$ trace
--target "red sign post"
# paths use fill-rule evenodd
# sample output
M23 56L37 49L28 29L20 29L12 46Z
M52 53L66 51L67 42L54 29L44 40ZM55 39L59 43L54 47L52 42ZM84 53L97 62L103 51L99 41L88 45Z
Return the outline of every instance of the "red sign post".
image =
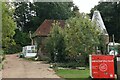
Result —
M90 76L93 78L113 78L111 79L115 78L114 69L114 56L112 55L90 55Z

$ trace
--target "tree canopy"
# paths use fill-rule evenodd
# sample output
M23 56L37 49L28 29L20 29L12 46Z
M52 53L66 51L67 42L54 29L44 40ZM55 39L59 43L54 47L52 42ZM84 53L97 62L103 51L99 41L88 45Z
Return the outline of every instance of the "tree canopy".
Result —
M89 54L93 52L95 52L95 47L98 46L99 42L98 35L99 37L99 31L97 31L96 26L91 22L87 16L83 14L78 14L80 15L76 15L75 17L68 19L66 24L67 24L65 28L65 37L66 47L67 45L66 50L67 52L70 56L75 57L77 54L78 56L80 52L81 53L84 55L85 53Z
M47 52L48 52L50 57L52 61L64 62L65 58L65 49L64 34L64 30L60 27L58 22L54 22L53 25L53 26L48 37L45 41L47 41L45 43Z
M34 32L40 25L45 19L51 19L62 20L69 19L67 18L71 17L72 13L71 7L73 7L73 3L67 2L46 2L48 3L44 2L38 2L30 3L21 2L17 3L14 3L15 7L15 11L14 15L15 19L17 22L17 26L22 29L23 32L27 32L32 31Z
M13 8L11 8L10 4L6 3L2 3L2 45L3 49L8 49L11 45L15 45L15 41L14 41L13 37L15 33L15 31L14 31L16 28L16 23L13 18L13 12L14 12Z
M60 20L65 20L72 16L75 13L73 12L79 9L71 2L46 2L48 3L44 2L36 2L32 3L28 2L16 2L18 3L13 3L14 5L15 10L14 14L14 18L17 24L17 28L19 29L15 30L16 34L13 36L15 37L13 37L17 44L18 45L22 46L20 47L30 44L29 33L30 30L32 34L33 33L34 33L37 28L42 24L45 19ZM73 6L73 11L72 9Z
M64 58L61 60L63 60L67 58L76 60L77 56L79 56L80 52L83 56L87 56L86 57L93 52L97 51L96 50L96 47L99 46L100 43L99 38L99 32L96 28L96 27L89 19L86 15L80 14L73 17L69 18L66 22L65 28L63 29L62 30L58 24L53 25L53 29L52 27L51 32L47 40L46 46L48 47L46 48L49 53L53 56L52 60L54 60L55 54L56 52L58 56L60 54L64 55L65 56L61 58Z
M110 41L112 41L112 37L113 33L115 36L115 40L116 42L120 42L120 34L119 36L120 32L120 23L119 25L120 21L120 13L119 15L120 11L120 3L116 4L118 3L114 2L113 3L111 2L107 3L109 2L102 2L100 3L93 8L91 10L90 16L94 15L93 14L94 9L95 10L99 10L101 14L105 25L108 32L110 36Z

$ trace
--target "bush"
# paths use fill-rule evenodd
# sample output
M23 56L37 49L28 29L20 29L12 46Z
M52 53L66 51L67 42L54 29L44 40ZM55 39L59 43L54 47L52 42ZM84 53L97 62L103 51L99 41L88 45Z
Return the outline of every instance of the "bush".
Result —
M49 57L45 56L41 57L40 56L38 60L42 61L46 61L51 62L51 59Z
M22 47L18 44L19 45L13 45L9 47L4 49L4 53L8 54L12 54L17 53L22 51Z
M46 43L45 48L47 52L48 52L50 56L49 56L52 62L63 62L65 59L65 47L64 36L62 31L63 31L61 27L60 27L58 22L55 22L52 27L53 27L51 31L50 32L49 36L46 40Z
M76 67L82 67L86 65L80 63L74 62L70 62L68 63L59 63L58 62L57 67L69 68L76 69Z
M72 58L67 58L65 62L64 60L64 63L57 63L57 65L55 66L60 67L67 68L71 68L75 69L77 67L87 67L89 62L89 60L87 56L77 56L74 60L73 58L71 59Z

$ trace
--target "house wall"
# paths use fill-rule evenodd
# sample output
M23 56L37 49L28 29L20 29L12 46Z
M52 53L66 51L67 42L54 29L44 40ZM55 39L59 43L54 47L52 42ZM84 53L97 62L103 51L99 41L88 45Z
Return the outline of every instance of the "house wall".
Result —
M34 44L37 45L37 52L38 56L42 57L47 55L46 54L46 53L44 49L45 47L45 39L48 37L44 36L38 36L40 37L35 37L34 40Z

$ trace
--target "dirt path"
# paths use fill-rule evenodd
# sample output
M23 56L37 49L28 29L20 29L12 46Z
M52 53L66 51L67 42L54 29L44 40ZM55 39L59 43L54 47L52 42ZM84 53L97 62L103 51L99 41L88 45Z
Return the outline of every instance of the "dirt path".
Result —
M2 77L5 78L61 78L57 76L53 70L49 68L49 64L45 64L42 62L27 61L22 59L18 58L16 54L12 55L7 55L6 57L6 61L4 65L4 68L2 72Z

